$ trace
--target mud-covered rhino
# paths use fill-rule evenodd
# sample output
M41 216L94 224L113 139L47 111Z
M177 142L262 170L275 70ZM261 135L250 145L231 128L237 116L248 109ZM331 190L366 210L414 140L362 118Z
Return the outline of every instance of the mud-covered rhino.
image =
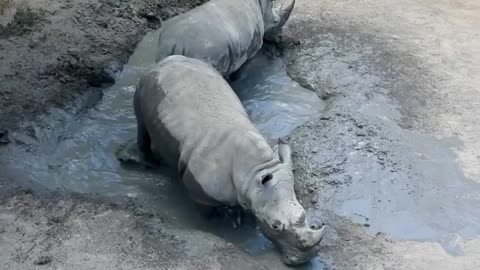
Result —
M165 22L160 31L158 49L156 60L159 61L170 55L181 55L202 60L210 64L224 76L228 76L234 72L250 58L254 56L262 46L263 40L278 41L283 26L288 19L295 5L295 0L285 8L281 7L274 11L272 0L212 0L186 13Z
M137 143L139 148L143 153L169 165L177 170L192 199L201 205L214 207L223 205L234 206L238 205L254 214L264 235L277 245L282 253L284 262L288 264L300 264L315 256L326 226L309 226L306 219L306 212L297 200L294 191L290 147L285 144L278 145L278 152L274 151L265 139L250 121L242 104L229 85L213 67L201 61L181 56L170 56L159 63L141 79L134 96L134 108L138 126Z

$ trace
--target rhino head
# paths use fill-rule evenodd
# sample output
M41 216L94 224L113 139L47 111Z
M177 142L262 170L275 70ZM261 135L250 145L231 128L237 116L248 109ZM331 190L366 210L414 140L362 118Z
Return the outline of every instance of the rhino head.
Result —
M250 183L247 193L248 208L253 212L257 219L262 233L280 249L284 263L291 265L295 265L303 263L315 256L318 250L320 242L324 236L325 226L320 226L308 224L306 217L306 211L300 204L296 198L294 187L294 179L291 158L291 150L289 146L281 143L278 147L278 153L279 159L276 164L270 165L256 172Z
M282 3L278 8L273 8L273 0L259 0L262 8L264 23L265 30L264 35L264 39L268 41L275 42L279 42L281 33L282 33L282 28L288 20L292 12L295 5L295 0L293 0L288 6L284 8Z

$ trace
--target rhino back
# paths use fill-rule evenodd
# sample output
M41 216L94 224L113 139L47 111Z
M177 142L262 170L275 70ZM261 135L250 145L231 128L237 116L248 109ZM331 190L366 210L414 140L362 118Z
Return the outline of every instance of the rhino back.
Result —
M216 201L228 204L236 204L236 192L232 179L233 163L235 156L239 154L237 146L241 142L243 135L249 132L258 132L249 119L242 104L229 85L216 70L201 61L181 56L170 56L165 59L141 79L136 100L141 110L144 123L151 138L152 148L154 155L166 160L177 168L181 176L186 176L183 181L195 181L198 185L187 183L187 187L194 185L198 192L203 192Z
M253 57L261 47L263 43L264 25L262 12L257 0L212 0L201 6L166 22L160 33L158 51L156 60L159 61L170 55L181 55L202 60L212 65L223 75L229 75L235 71L249 58Z

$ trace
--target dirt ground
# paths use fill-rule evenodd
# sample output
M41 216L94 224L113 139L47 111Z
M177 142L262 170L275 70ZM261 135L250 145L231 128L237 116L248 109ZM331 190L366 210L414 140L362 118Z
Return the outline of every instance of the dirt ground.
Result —
M73 101L78 94L90 91L99 91L101 86L112 83L115 72L119 71L143 35L149 30L158 28L162 21L202 3L201 0L118 1L104 0L91 0L73 1L69 0L41 1L1 0L4 9L0 18L0 131L18 127L18 123L26 119L30 120L54 107L63 107Z
M2 262L1 269L151 269L239 269L235 266L241 265L249 269L273 269L271 263L255 260L245 254L237 248L221 239L210 234L191 233L186 229L177 226L165 217L143 211L137 202L127 199L120 199L114 202L78 195L51 193L38 195L27 191L11 189L1 185L0 210L0 258Z
M325 265L313 264L300 269L414 269L469 270L480 269L480 222L478 218L480 171L480 110L480 5L475 1L417 1L409 0L389 1L337 1L297 0L297 6L285 30L284 54L290 75L304 86L317 92L328 106L322 116L303 125L287 138L294 150L298 196L305 206L331 226L319 256ZM20 179L5 179L0 177L0 269L286 269L274 252L253 256L218 236L182 226L171 216L153 211L148 202L125 198L106 198L96 195L21 189L13 187ZM16 142L5 130L17 130L25 120L31 120L53 108L68 105L82 92L101 93L102 87L110 83L144 33L160 25L160 21L198 5L203 1L160 1L56 0L16 2L0 5L0 25L0 145ZM95 99L85 103L83 107L94 104L100 95L93 95Z

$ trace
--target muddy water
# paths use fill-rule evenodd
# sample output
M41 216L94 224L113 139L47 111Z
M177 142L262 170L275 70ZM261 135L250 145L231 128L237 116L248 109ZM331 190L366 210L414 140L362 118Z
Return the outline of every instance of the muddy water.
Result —
M279 58L268 57L265 53L261 52L238 71L239 76L232 84L232 86L242 101L250 117L260 131L266 136L272 139L277 139L288 135L300 124L310 120L312 116L319 115L326 105L311 91L301 87L299 84L291 80L287 74L284 62Z
M126 168L116 160L115 152L129 140L135 139L136 125L132 102L135 86L141 75L154 65L154 55L158 34L153 32L146 35L119 76L116 84L105 92L99 104L79 114L62 111L54 111L40 123L30 123L27 133L11 134L16 143L10 144L0 158L1 177L18 179L31 186L85 193L96 193L107 197L126 196L138 199L144 207L168 217L178 228L208 231L218 235L240 247L245 251L253 255L271 254L273 249L271 243L265 239L253 224L238 225L237 215L228 212L212 221L203 219L178 183L175 172L165 168L151 169ZM262 132L273 139L286 135L296 127L319 113L323 106L314 93L304 89L288 78L283 63L280 59L271 59L261 56L251 62L234 85L253 120ZM322 269L322 262L313 261L306 269ZM95 99L95 95L88 95L79 101L87 104L89 99Z
M385 141L373 139L368 142L360 136L353 139L354 150L348 153L348 161L345 167L345 173L352 176L352 184L344 189L343 194L332 201L330 205L339 214L350 217L354 221L361 224L368 224L368 230L373 233L382 232L396 239L407 240L438 241L447 252L453 255L463 255L462 241L477 238L480 234L480 185L466 177L456 161L456 156L453 149L461 147L461 142L456 138L436 138L399 127L400 115L387 100L379 97L374 98L360 106L359 111L368 118L382 125L384 134L390 141L386 145ZM372 162L373 153L380 149L389 149L388 154Z

